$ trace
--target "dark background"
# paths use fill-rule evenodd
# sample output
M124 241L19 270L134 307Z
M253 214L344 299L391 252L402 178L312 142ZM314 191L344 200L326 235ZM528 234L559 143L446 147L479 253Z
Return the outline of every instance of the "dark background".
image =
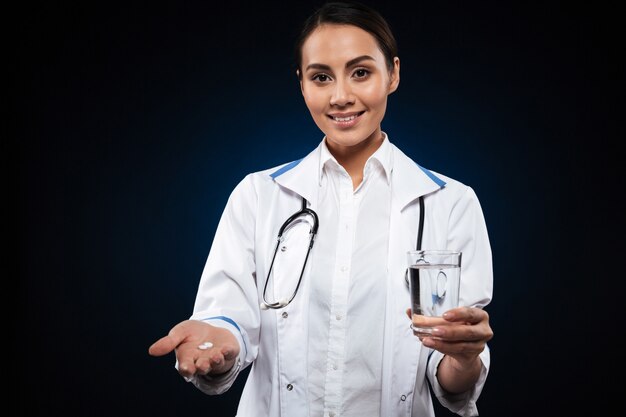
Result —
M230 2L217 6L215 2L49 4L26 5L7 17L12 28L8 39L18 53L11 62L9 141L3 140L9 187L13 192L9 262L14 268L19 287L5 298L19 303L5 315L16 331L7 342L15 352L7 359L14 374L10 390L27 396L25 401L12 397L24 415L107 416L235 415L243 378L225 395L208 397L182 380L173 368L175 357L153 358L146 353L149 345L191 314L197 286L219 217L231 190L245 174L303 157L323 138L305 108L292 67L292 45L300 24L319 2ZM478 404L481 416L604 415L605 406L621 404L623 357L614 338L624 332L619 307L622 276L613 269L620 264L624 184L617 175L625 159L615 144L623 140L624 65L617 62L625 47L618 39L618 11L599 4L501 2L421 1L370 2L388 19L400 44L401 86L391 97L383 127L393 142L422 165L473 186L482 202L493 248L495 279L494 300L487 308L496 337L490 342L493 368Z

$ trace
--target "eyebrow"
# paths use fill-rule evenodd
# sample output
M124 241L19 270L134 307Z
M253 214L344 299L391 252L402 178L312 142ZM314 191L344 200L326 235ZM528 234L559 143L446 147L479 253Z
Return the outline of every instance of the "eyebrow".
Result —
M363 55L349 60L344 67L348 68L366 60L370 60L375 61L375 59L368 55ZM310 69L314 69L325 70L329 71L331 69L329 65L317 63L312 63L307 66L305 70L306 72Z

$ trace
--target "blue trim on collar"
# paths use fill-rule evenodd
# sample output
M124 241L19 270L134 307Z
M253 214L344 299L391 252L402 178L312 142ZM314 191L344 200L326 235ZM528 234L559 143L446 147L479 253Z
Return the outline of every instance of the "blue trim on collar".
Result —
M271 174L269 175L274 179L298 165L304 158L302 158L302 159L291 162L285 165L277 170Z
M441 188L445 187L446 183L446 182L442 180L427 169L423 167L418 164L416 164L427 176Z

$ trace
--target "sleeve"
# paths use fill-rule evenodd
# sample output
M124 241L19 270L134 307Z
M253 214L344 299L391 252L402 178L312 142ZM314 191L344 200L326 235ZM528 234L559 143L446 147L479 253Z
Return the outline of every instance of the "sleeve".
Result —
M259 340L260 316L254 258L257 202L258 197L250 174L236 186L231 194L219 222L215 235L200 281L191 319L204 321L231 331L240 344L240 353L234 366L230 371L218 377L195 376L188 379L200 390L210 395L221 394L230 388L241 370L250 365L257 356Z
M448 233L448 248L456 249L462 252L461 269L461 285L459 299L459 305L483 308L491 301L493 288L493 273L491 248L484 216L478 199L472 188L466 187L465 191L452 207L449 218ZM481 393L486 380L490 364L490 355L489 346L479 355L483 365L479 379L472 389L464 393L452 395L443 390L439 384L436 376L437 368L444 355L434 350L429 359L427 374L434 393L442 405L459 415L466 416L478 416L478 411L476 403Z

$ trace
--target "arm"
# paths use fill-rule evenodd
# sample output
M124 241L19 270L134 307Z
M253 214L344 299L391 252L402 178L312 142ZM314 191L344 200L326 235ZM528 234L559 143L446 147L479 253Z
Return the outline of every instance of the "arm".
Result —
M207 394L219 394L230 388L240 371L251 363L256 356L260 323L260 317L255 279L254 244L256 221L256 195L251 176L247 176L233 191L221 217L199 284L192 316L174 327L167 336L156 342L150 349L150 354L163 355L175 350L176 356L176 368L183 377ZM200 344L208 341L214 345L208 349L199 349Z
M444 318L448 323L437 323L433 320L417 318L421 325L428 325L432 323L420 323L431 321L438 326L433 330L434 337L428 337L422 338L423 345L436 350L444 355L437 368L437 378L441 388L451 394L460 394L472 389L479 380L483 366L479 355L485 350L486 344L494 335L489 325L489 318L487 312L478 308L461 307L444 313Z
M490 359L487 342L494 335L489 323L489 315L482 309L491 301L493 280L491 249L482 210L474 191L466 186L464 191L451 208L448 221L447 247L463 252L459 303L462 307L451 310L444 315L444 320L415 316L414 321L416 325L435 325L437 330L433 337L422 338L423 346L433 349L428 365L429 370L428 374L434 393L442 404L451 410L462 415L477 415L476 403L487 377Z

